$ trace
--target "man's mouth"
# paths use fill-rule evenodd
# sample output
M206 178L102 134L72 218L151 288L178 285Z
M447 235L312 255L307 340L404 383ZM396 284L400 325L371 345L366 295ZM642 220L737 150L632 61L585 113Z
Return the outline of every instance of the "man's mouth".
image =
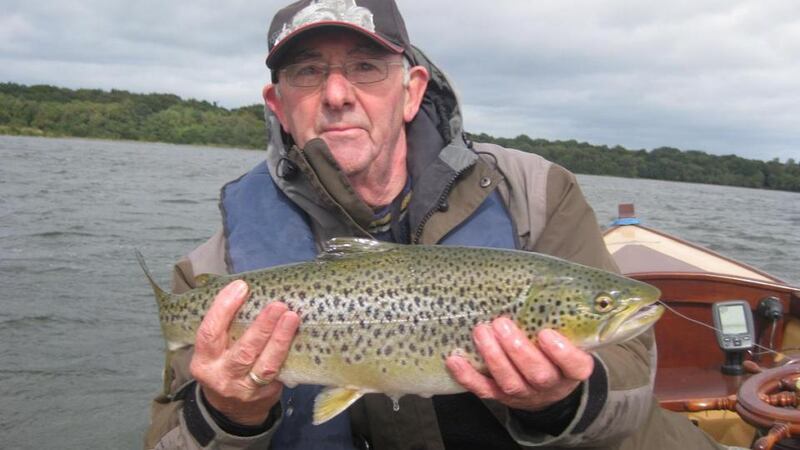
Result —
M322 133L333 132L342 132L351 130L355 129L359 129L361 128L355 125L337 125L335 126L329 126L325 127L322 129Z
M320 134L321 137L342 138L355 137L363 132L363 128L356 126L337 126L331 127L324 128Z

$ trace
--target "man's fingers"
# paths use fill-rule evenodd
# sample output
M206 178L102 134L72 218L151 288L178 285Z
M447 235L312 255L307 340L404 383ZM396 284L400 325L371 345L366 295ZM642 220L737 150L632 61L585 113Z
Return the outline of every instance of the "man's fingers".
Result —
M577 381L582 381L588 378L591 374L594 368L594 360L588 353L576 347L568 340L564 336L553 330L545 329L538 333L537 338L538 345L542 350L567 378Z
M480 398L489 399L503 399L505 395L495 382L480 373L462 357L458 356L449 356L446 361L446 366L456 381L468 390Z
M559 381L561 374L558 367L534 344L529 340L527 336L511 319L504 317L499 317L492 322L492 327L504 351L515 367L529 385L538 391L549 389Z
M281 316L288 308L285 304L278 302L273 302L268 305L261 311L253 322L245 331L239 340L235 343L231 349L231 358L226 361L230 370L235 373L246 373L253 365L258 357L264 349L272 334Z
M527 394L530 391L526 381L509 358L492 329L489 325L482 324L475 327L473 335L477 349L485 361L488 369L494 381L502 390L506 394L513 397Z
M214 359L223 354L228 344L227 332L237 312L247 297L249 289L247 283L241 280L236 280L226 286L216 295L215 299L199 327L196 335L195 350L195 356L205 359Z
M287 357L293 339L299 326L300 320L297 314L291 311L287 311L282 314L275 327L264 350L258 358L252 368L253 373L260 378L270 382L274 380Z

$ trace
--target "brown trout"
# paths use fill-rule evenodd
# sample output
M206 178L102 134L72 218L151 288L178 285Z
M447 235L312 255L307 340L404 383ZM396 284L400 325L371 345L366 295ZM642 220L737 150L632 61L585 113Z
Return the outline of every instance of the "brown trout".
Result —
M333 418L366 393L382 392L396 400L407 393L427 396L465 391L449 374L443 361L456 350L484 373L486 368L474 345L471 334L476 325L503 315L513 319L532 341L540 328L551 328L559 331L580 347L587 350L630 339L651 326L663 314L663 307L654 304L660 297L658 288L601 270L536 253L482 248L441 246L407 246L353 238L336 238L325 243L323 253L313 261L226 276L202 275L197 280L200 286L181 295L167 294L156 285L139 255L140 263L155 291L163 333L170 351L193 344L196 331L219 289L238 278L249 284L251 296L238 313L231 331L237 337L268 303L281 300L300 316L301 324L278 379L286 385L313 384L328 386L315 401L314 423L319 424Z

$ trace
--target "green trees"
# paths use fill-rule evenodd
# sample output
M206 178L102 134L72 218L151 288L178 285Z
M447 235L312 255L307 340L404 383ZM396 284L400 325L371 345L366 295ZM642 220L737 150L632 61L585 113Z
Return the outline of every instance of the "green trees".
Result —
M800 192L800 165L793 158L782 164L778 159L767 162L747 159L732 155L718 156L695 150L685 151L668 147L657 148L649 152L642 150L631 151L619 146L613 148L574 141L549 141L541 139L532 139L525 134L512 138L496 138L483 133L469 136L475 142L487 142L538 154L576 173L690 182L783 190Z
M266 148L266 138L262 106L255 106L230 110L203 101L183 100L175 95L163 94L135 94L118 90L107 91L83 89L73 90L42 85L29 87L12 83L0 83L0 134L19 134L45 136L64 136L168 142L173 143L231 146L249 148Z

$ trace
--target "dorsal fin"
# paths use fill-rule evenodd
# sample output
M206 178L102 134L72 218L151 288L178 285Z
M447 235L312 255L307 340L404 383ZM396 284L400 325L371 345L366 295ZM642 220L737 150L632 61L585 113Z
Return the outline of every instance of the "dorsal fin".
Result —
M368 252L372 253L389 251L402 246L398 244L387 243L364 238L336 237L322 243L322 253L317 257L320 259L334 259Z
M195 288L199 287L203 287L207 285L218 278L219 275L208 273L204 273L198 275L194 277Z

